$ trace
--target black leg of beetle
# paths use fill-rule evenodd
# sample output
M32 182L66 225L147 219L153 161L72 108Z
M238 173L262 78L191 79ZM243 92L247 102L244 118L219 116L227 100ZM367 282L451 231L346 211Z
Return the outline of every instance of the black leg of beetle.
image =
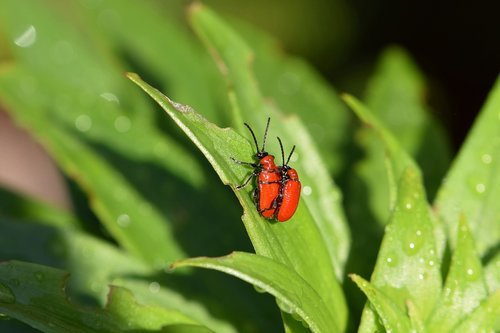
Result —
M230 157L231 160L235 163L242 165L248 165L254 168L260 167L256 164L251 162L240 161L235 159L236 158Z
M272 205L275 210L275 213L274 213L272 218L276 220L278 216L279 211L282 203L283 197L283 187L284 189L283 185L280 189L278 196L273 200L273 204Z
M253 195L253 199L254 203L256 206L257 211L260 213L260 192L258 187L257 186L254 190Z
M250 181L256 176L258 175L254 172L246 179L246 181L242 184L237 186L236 189L238 189L238 190L245 187L246 186L247 186Z

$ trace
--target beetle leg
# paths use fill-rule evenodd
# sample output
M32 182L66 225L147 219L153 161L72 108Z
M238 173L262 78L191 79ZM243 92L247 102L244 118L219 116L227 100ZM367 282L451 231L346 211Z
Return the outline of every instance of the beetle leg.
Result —
M254 203L256 206L257 211L260 213L260 194L259 189L257 186L254 190L253 195L253 199Z
M248 165L254 168L260 167L256 164L251 162L240 161L235 159L236 158L230 157L231 160L235 163L243 165Z
M248 178L247 178L243 184L236 186L236 189L239 190L243 188L248 185L249 182L256 176L258 175L254 172L252 172Z

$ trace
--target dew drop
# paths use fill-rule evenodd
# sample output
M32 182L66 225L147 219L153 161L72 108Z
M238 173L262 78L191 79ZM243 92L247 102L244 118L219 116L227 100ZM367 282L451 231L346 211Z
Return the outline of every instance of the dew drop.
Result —
M312 188L309 186L304 186L302 191L305 196L308 196L312 194Z
M492 156L489 154L483 154L481 158L481 161L485 164L490 164L492 161Z
M114 94L110 92L104 92L100 94L100 97L104 99L109 102L113 102L119 104L120 104L119 98Z
M421 274L418 274L418 278L419 280L423 280L425 277L423 273L419 273Z
M417 243L412 241L408 243L406 243L407 245L403 247L403 250L409 255L414 255L417 253L418 247Z
M405 207L408 209L411 209L413 206L411 202L407 202L409 203L406 203Z
M481 194L485 192L486 188L486 187L483 183L479 183L477 184L476 184L475 188L476 192Z
M131 222L131 220L128 214L123 214L119 215L116 221L119 226L124 228L129 226L129 225Z
M276 302L278 306L282 311L286 313L292 314L296 311L293 311L293 307L291 305L287 304L278 298L276 298Z
M434 266L434 262L435 261L431 260L428 262L429 266Z
M81 115L79 115L75 120L75 126L77 129L78 130L82 132L85 132L91 129L92 125L92 120L89 115L83 114Z
M425 261L425 259L421 257L420 259L419 257L419 263L424 263Z
M253 284L254 289L259 293L266 293L266 291L262 288L258 286L254 285Z
M386 258L386 262L389 267L393 267L397 266L398 262L398 255L396 253L392 252L388 254Z
M14 43L18 46L24 48L26 48L31 46L36 42L37 34L36 28L32 25L30 25L27 29L14 39Z
M121 115L123 116L119 116L115 119L114 126L117 131L121 133L124 133L130 130L131 126L131 122L129 118L130 117L125 116Z
M474 273L473 269L469 268L468 270L467 268L467 274L470 276L474 274Z
M160 284L157 282L152 282L150 283L148 288L151 293L158 293L160 290Z
M16 299L15 295L14 294L10 288L1 283L0 284L0 303L7 303L12 304L10 303L15 303Z
M420 237L422 234L421 230L417 230L416 233L416 235Z

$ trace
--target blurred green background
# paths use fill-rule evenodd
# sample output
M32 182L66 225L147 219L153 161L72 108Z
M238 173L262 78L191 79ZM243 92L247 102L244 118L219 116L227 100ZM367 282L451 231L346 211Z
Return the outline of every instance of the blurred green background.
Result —
M495 79L500 67L500 28L497 23L497 14L500 10L499 2L481 1L476 3L454 2L378 0L310 1L293 0L289 1L253 1L234 5L229 1L207 1L221 12L230 14L250 22L276 37L286 51L300 56L308 60L339 90L359 95L363 92L365 80L381 51L390 44L400 44L410 53L427 77L429 82L428 99L437 115L451 134L455 149L460 145Z
M225 254L235 249L248 251L252 249L240 220L241 209L231 192L222 185L209 164L194 148L191 142L121 75L126 71L134 71L179 102L190 104L210 120L223 127L232 124L227 109L224 83L213 62L187 23L185 13L189 1L124 1L116 0L34 1L29 4L14 0L7 0L0 4L0 85L3 108L19 106L16 118L49 148L68 177L61 180L57 175L41 187L59 188L63 193L52 200L74 208L85 232L110 242L120 243L120 228L137 219L131 214L120 214L120 209L139 197L143 200L136 213L146 221L169 220L182 250L171 244L172 257L179 251L188 256ZM457 150L500 69L499 29L497 22L498 5L494 3L449 5L418 1L264 1L249 2L217 1L204 2L260 46L267 52L268 39L252 33L249 24L276 39L278 56L290 55L305 59L338 91L364 96L382 53L388 45L397 44L407 49L426 77L425 99L435 115L447 129ZM240 326L265 327L270 322L277 326L277 312L270 297L258 294L250 287L229 277L203 272L182 282L174 279L174 286L196 298L204 293L188 289L198 281L208 281L199 290L213 292L213 297L228 296L220 302L234 302L230 295L233 288L251 302L233 311L249 315ZM39 243L33 241L33 233L6 224L4 236L24 234L5 256L45 263L79 272L69 255L64 262L46 255L44 240L54 236L42 227ZM312 131L320 149L324 149L329 170L349 199L350 180L343 177L351 161L360 158L332 149L331 142L321 142L320 131ZM293 77L274 77L270 71L266 94L280 94L286 106L286 94L299 88ZM351 115L344 110L338 114L338 128L330 128L335 135L351 143L354 131L349 128ZM12 208L2 192L4 210L27 220L41 214L24 211L18 200ZM447 165L449 156L444 156L430 190L431 197ZM157 257L147 248L134 254L154 265ZM316 110L307 110L302 115L311 132ZM349 268L368 277L371 266ZM16 151L1 150L0 155L4 161L13 157ZM355 223L365 220L353 218L350 222L353 230L367 227ZM357 239L358 245L365 246L362 237L370 238L374 234L367 231ZM378 224L373 245L376 249L382 231ZM38 54L30 53L32 38L36 39ZM98 194L97 204L87 192L89 188ZM216 316L224 312L211 303ZM37 28L35 35L30 30L29 21ZM369 260L373 263L376 252L371 252ZM263 317L254 307L270 315ZM68 190L72 199L63 199ZM72 218L61 216L65 224ZM133 199L113 205L114 201ZM211 290L214 284L223 290ZM2 126L9 122L2 116ZM364 299L357 291L361 305ZM55 213L46 216L54 220Z

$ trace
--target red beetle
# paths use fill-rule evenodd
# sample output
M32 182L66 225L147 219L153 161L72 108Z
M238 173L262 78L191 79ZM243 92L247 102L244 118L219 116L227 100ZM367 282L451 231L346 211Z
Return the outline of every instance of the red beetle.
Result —
M262 148L260 151L258 145L254 132L247 123L244 124L249 130L254 140L257 151L255 156L259 161L258 165L257 163L238 161L231 157L234 162L241 164L248 165L254 168L253 172L243 184L236 187L238 189L245 187L250 181L252 178L257 177L257 185L254 191L253 197L256 208L260 215L267 219L275 219L279 204L278 206L280 190L282 185L281 180L281 171L275 164L273 155L270 155L264 150L270 121L268 117Z
M276 205L275 218L280 222L288 221L294 214L298 206L301 189L301 184L298 177L298 174L295 169L291 168L288 164L295 149L294 145L285 164L284 159L284 152L282 143L279 137L278 138L282 154L283 166L279 167L281 183Z

